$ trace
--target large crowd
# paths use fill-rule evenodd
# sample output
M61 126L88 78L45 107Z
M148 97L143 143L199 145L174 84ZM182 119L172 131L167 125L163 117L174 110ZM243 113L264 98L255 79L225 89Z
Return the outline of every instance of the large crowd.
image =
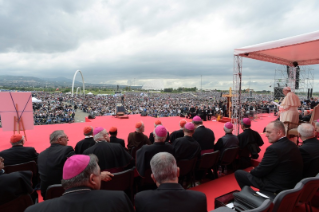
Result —
M122 95L75 95L73 98L70 94L38 92L32 94L43 102L39 103L33 103L34 117L35 124L71 123L75 121L74 117L77 111L80 110L89 115L100 116L111 115L115 115L117 105L123 105L125 114L139 114L156 117L183 116L190 116L191 111L194 111L194 114L199 114L200 110L205 110L205 116L204 120L206 120L206 116L215 117L219 114L223 116L228 116L227 103L226 97L222 97L222 92L211 91L209 92L166 93L154 93L132 92L127 92ZM242 117L251 116L258 112L276 112L276 106L271 103L273 99L272 95L268 94L254 94L250 97L248 93L242 93ZM305 101L302 107L307 108L311 101Z

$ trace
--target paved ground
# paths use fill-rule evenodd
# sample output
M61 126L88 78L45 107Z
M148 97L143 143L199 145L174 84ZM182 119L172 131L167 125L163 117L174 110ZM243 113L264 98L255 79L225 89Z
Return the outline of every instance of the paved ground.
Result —
M75 113L75 122L85 122L85 117L89 116L88 115L88 113L85 113L81 110L77 109L77 111Z

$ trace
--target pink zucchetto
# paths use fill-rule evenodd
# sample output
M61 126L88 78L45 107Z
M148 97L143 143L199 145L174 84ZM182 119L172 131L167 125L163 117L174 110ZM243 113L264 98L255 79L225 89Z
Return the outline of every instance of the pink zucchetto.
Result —
M167 135L167 131L165 127L161 125L160 125L156 127L155 130L156 135L160 137L166 137Z
M190 123L186 123L184 127L186 129L192 131L196 128L195 127L193 123L189 122Z
M199 116L195 116L192 120L196 122L198 122L202 121L202 120Z
M96 127L93 131L93 136L94 136L104 130L104 128L102 127Z
M251 120L248 118L243 118L243 123L246 125L251 125Z
M63 179L66 180L70 179L80 174L88 165L90 161L90 156L86 155L82 155L78 154L80 155L74 155L68 158L65 163L63 167Z
M227 124L226 122L224 126L228 129L233 129L233 124L231 122L227 122Z

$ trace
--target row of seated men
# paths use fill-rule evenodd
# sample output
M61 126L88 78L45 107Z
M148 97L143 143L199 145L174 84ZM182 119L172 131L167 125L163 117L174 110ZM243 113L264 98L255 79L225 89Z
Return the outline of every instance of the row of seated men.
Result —
M315 159L318 154L318 142L316 138L313 126L309 124L302 124L298 129L304 144L299 148L285 137L283 124L278 121L269 124L266 129L266 136L272 145L267 148L265 155L259 166L249 173L239 170L235 174L240 186L249 185L274 193L278 193L282 190L292 188L297 181L304 177L313 176L319 172ZM51 147L42 152L38 158L38 163L41 180L41 192L45 200L45 191L49 183L56 184L60 184L62 177L62 168L59 170L67 158L74 154L73 148L67 145L68 138L63 131L55 131L50 136ZM101 170L109 170L127 166L131 163L132 158L120 144L109 143L110 139L105 129L101 128L94 128L93 133L94 139L96 143L84 151L84 154L94 154L98 157ZM158 125L153 132L155 140L154 144L150 145L143 145L137 153L137 170L142 173L144 168L150 165L146 161L148 156L145 156L147 153L156 154L156 151L147 151L147 149L152 149L159 144L169 151L170 147L173 146L173 155L182 155L186 152L184 147L190 143L195 146L199 146L199 148L190 148L199 155L201 150L199 143L194 138L195 125L192 123L185 123L183 131L185 136L174 140L173 145L165 143L167 133L166 129L162 125ZM249 126L250 122L246 119L242 120L243 133L239 135L240 141L243 137L247 140L252 139L256 134L253 130L244 128ZM18 135L12 137L11 142L14 144L20 141L23 146L24 140ZM231 123L226 123L224 127L226 135L220 140L223 141L226 136L237 138L226 132L226 129L231 128ZM139 155L143 155L145 151L144 159L145 167L141 169L141 164L139 167ZM109 172L102 172L105 180L113 175ZM136 128L141 131L144 127L142 123L137 123ZM199 117L194 117L193 123L200 122ZM85 133L89 133L92 128L85 128ZM20 149L24 148L14 145L11 149L15 148ZM0 155L9 158L5 156L6 151L2 151ZM134 132L130 134L144 134L140 132ZM215 147L215 149L219 146L220 138ZM207 147L206 151L213 151ZM250 130L254 132L249 134ZM54 182L52 177L56 178ZM158 152L164 151L160 149Z

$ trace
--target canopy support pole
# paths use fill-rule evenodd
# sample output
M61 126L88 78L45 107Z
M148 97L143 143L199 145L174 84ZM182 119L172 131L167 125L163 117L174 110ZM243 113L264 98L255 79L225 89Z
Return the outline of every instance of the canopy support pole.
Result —
M241 104L241 91L242 71L242 57L238 55L234 55L234 61L233 74L233 78L232 103L232 110L233 108L232 117L232 122L234 125L234 134L237 135L239 134L240 125L241 117L242 119Z

